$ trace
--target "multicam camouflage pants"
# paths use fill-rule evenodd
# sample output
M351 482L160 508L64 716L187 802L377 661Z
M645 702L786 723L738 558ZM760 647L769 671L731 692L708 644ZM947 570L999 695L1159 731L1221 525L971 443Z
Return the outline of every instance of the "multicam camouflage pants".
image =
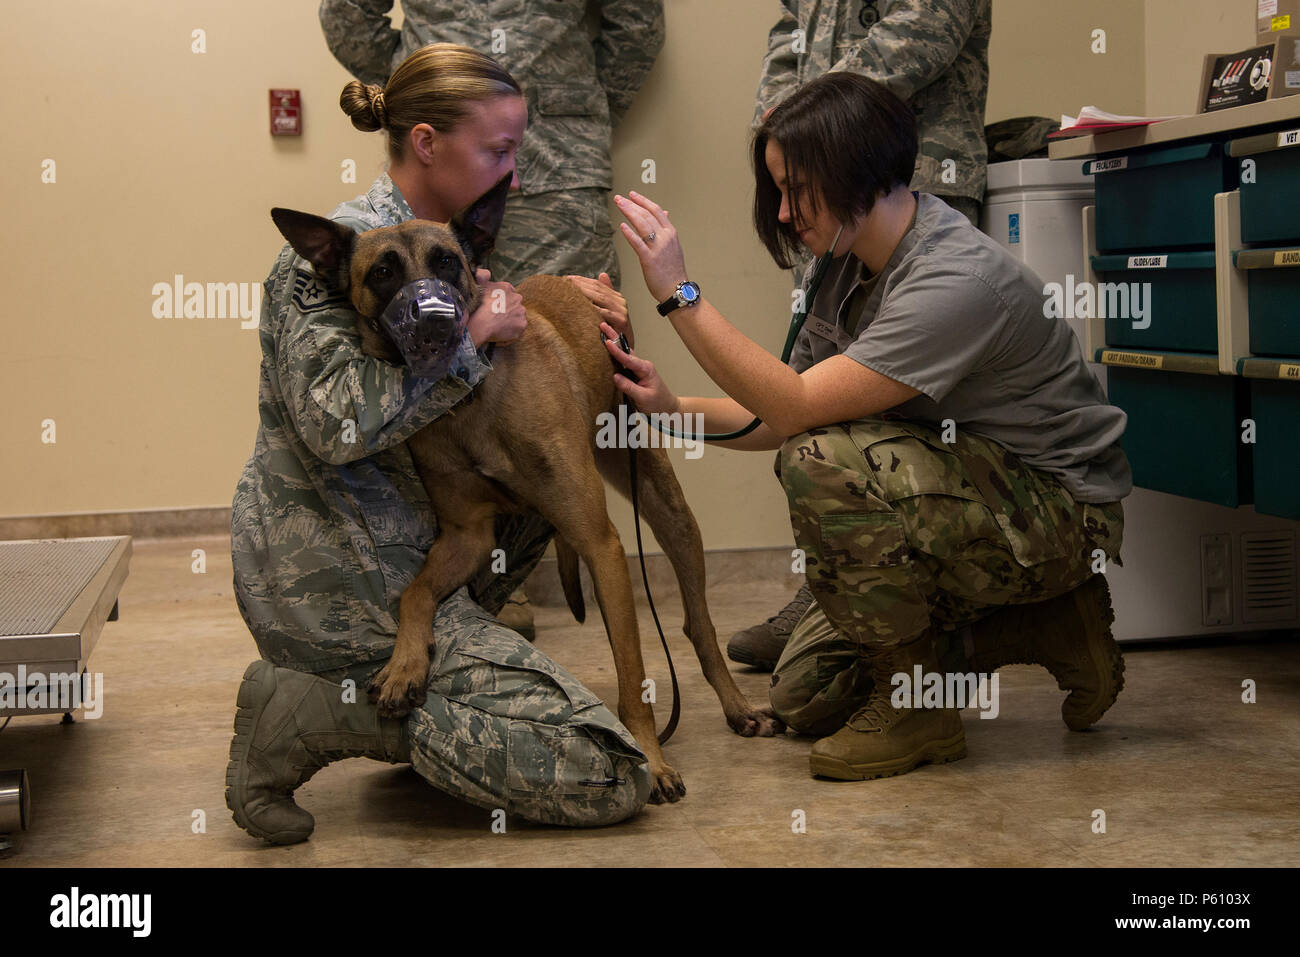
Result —
M509 516L498 521L497 545L505 550L511 574L495 575L486 567L471 584L439 603L434 622L435 641L425 703L406 718L413 767L429 784L466 801L540 823L581 826L613 824L635 814L647 801L652 783L645 757L631 735L601 701L560 665L491 617L539 560L554 530L539 516ZM326 680L340 683L349 677L363 690L386 662L370 661L319 675Z
M510 192L503 221L489 265L495 279L516 284L533 274L580 275L595 277L603 271L609 274L616 289L621 282L608 205L608 190L594 188L540 193L526 196L516 191Z
M1079 504L1053 476L1029 467L993 440L959 431L949 446L938 431L911 421L872 418L814 429L786 441L778 458L779 475L788 498L796 544L805 551L808 581L816 600L795 630L772 676L771 706L792 728L812 734L830 734L863 705L871 692L870 660L930 632L944 670L966 670L958 628L1008 605L1045 601L1079 586L1094 573L1097 549L1119 564L1123 517L1121 503Z

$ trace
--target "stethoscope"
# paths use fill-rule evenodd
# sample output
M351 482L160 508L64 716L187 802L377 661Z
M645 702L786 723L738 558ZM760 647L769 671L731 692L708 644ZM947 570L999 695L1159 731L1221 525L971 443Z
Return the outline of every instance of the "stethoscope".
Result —
M801 308L794 313L781 356L782 363L787 365L795 342L806 321L809 308L815 299L831 262L844 228L842 223L831 245L819 261L803 297ZM686 435L679 433L664 425L659 417L651 416L650 421L661 433L680 438L719 441L743 437L756 429L763 421L757 416L745 427L729 433L708 433ZM619 343L625 353L631 350L624 336L619 335ZM635 380L629 370L623 369L621 373Z

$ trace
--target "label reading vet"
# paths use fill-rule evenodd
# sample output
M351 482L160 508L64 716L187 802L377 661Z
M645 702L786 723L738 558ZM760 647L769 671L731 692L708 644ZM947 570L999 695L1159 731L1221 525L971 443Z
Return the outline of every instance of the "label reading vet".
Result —
M1093 174L1127 169L1127 157L1116 158L1103 160L1095 160L1090 163L1087 173Z
M1278 134L1277 147L1286 147L1300 145L1300 129L1285 131ZM1300 76L1299 72L1296 76Z
M1286 250L1275 252L1274 266L1293 266L1300 265L1300 249Z
M1159 268L1167 268L1167 256L1161 255L1159 256L1138 256L1128 257L1128 269Z

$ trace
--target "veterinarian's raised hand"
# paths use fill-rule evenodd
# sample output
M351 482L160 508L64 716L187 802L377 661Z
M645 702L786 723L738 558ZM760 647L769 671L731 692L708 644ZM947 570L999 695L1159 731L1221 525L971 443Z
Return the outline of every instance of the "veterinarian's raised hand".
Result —
M527 324L526 312L522 303L522 298L510 283L492 281L488 270L479 268L476 272L476 279L482 290L483 296L481 304L470 317L467 327L476 348L481 348L486 342L510 343L522 336Z
M648 290L658 303L672 295L678 284L688 279L683 254L675 227L670 223L666 212L652 201L632 190L627 197L615 195L615 203L628 221L620 224L620 229L639 259Z
M597 309L603 320L613 326L616 331L626 336L630 346L635 346L626 300L619 291L614 288L608 273L602 272L597 279L576 275L569 275L565 277L575 284Z
M633 401L637 409L645 413L660 412L671 413L680 411L680 400L665 384L650 361L636 356L634 352L625 353L617 342L617 333L609 323L601 323L601 331L605 339L605 345L614 361L636 375L639 381L635 382L623 375L615 373L614 380L616 387Z

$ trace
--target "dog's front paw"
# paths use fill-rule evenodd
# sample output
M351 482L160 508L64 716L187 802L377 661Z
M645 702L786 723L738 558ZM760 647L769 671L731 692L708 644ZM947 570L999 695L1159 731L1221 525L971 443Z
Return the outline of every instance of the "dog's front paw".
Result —
M736 733L744 737L771 737L783 734L786 729L785 723L777 716L771 708L749 708L732 716L728 715L728 724Z
M651 804L675 803L685 796L686 789L679 773L665 763L656 767L652 763L651 770L654 779L654 783L648 799Z
M381 717L400 718L424 703L426 696L427 674L427 660L422 668L417 662L399 663L393 658L376 676L368 688L369 700L378 707Z

